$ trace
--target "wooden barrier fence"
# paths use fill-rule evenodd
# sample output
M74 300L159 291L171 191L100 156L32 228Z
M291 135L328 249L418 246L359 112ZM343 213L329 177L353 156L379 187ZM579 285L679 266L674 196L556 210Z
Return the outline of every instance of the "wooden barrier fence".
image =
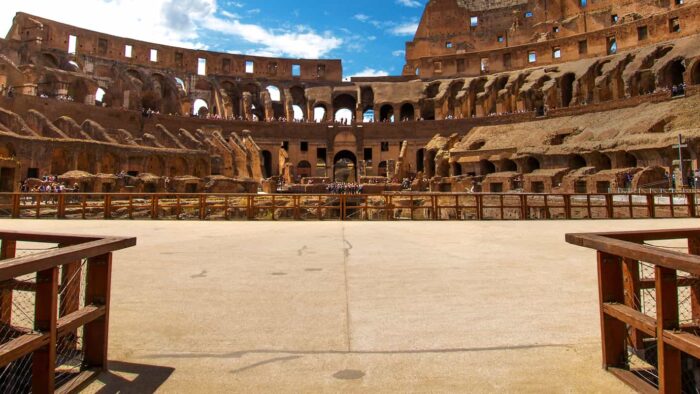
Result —
M524 220L557 219L691 218L700 215L700 193L690 192L676 193L671 192L650 194L518 194L424 193L390 193L375 195L359 195L243 194L114 194L92 193L33 194L0 193L0 218L111 219L249 220Z
M669 393L696 392L700 384L700 276L700 229L583 234L567 234L566 242L596 250L598 271L603 367L640 392L656 392ZM669 246L669 240L681 240L685 246ZM656 245L649 242L661 243Z
M136 238L82 236L4 231L0 233L0 342L0 391L44 393L73 390L86 380L107 367L112 252L136 245Z

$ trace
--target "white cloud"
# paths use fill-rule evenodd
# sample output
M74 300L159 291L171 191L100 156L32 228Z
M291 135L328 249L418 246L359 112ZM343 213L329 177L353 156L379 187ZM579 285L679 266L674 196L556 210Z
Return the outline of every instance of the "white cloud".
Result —
M404 6L413 8L422 7L422 3L416 0L396 0L396 3Z
M396 50L392 52L392 55L395 57L400 57L405 56L405 51L403 50Z
M406 23L400 24L390 29L389 32L394 35L399 36L411 36L415 34L418 28L418 23L414 22L408 22Z
M378 77L387 76L390 74L386 71L382 70L378 70L371 68L365 68L365 69L352 75L347 76L343 79L346 81L350 81L351 78L356 77Z
M73 25L110 34L162 44L191 48L201 47L201 42L206 40L206 32L220 32L233 35L251 44L258 46L257 52L264 53L273 56L282 56L312 58L324 57L331 51L340 47L344 41L328 32L318 33L307 27L302 26L286 29L267 29L259 25L242 23L236 14L218 10L217 0L81 0L34 0L30 1L18 0L5 0L0 8L0 31L9 31L14 13L21 11ZM244 4L230 1L226 3L237 8L242 8Z

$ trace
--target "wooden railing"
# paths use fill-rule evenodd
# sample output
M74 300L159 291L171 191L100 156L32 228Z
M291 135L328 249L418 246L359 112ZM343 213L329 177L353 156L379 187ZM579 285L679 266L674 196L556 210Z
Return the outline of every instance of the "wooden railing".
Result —
M568 243L597 250L597 255L603 363L604 367L641 392L659 391L665 393L695 392L700 385L700 258L700 229L584 234L567 234L566 239ZM679 245L668 240L682 240L684 247Z
M25 233L5 231L0 233L0 346L0 391L43 393L74 390L81 383L107 367L107 354L109 322L112 252L136 245L136 238L63 235L59 234Z
M91 193L36 194L0 194L0 218L114 219L260 220L519 220L564 219L696 218L700 213L700 193L691 192L650 194L485 194L463 193L394 193L374 195L336 195L322 194L312 195L290 194L113 194Z

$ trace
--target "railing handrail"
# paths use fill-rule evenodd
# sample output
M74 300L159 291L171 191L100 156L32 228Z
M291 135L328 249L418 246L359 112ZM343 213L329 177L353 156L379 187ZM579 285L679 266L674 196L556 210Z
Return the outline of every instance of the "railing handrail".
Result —
M42 192L0 192L0 196L47 196L51 197L64 196L121 196L126 197L130 196L167 197L213 197L217 196L230 197L297 197L340 196L355 196L360 197L367 196L371 197L394 196L488 196L579 196L643 196L652 195L657 196L700 194L700 189L696 190L657 192L636 192L632 191L622 192L590 193L536 193L532 192L512 193L457 192L414 192L410 191L400 192L385 191L378 193L339 194L333 193L272 193L268 194L252 193L221 193L217 192L203 193L168 192L162 193L118 192L114 193L100 192L64 192L60 193Z
M99 239L90 241L43 252L10 259L0 261L0 281L9 280L13 278L45 270L74 262L77 260L99 256L104 254L134 246L136 245L136 238L132 237L102 237ZM60 237L58 234L45 234L47 238L42 242L56 242L49 240ZM41 233L32 233L31 238L36 239ZM19 240L17 234L12 238L13 233L8 233L13 240ZM75 240L72 236L68 238ZM0 240L2 236L0 232Z
M660 248L640 243L644 241L666 239L674 239L691 235L696 236L700 235L700 230L694 229L664 230L670 234L664 237L659 232L638 232L566 234L566 241L571 244L630 259L647 262L655 265L696 275L700 275L700 256ZM650 237L643 237L645 233ZM634 238L637 242L629 240Z

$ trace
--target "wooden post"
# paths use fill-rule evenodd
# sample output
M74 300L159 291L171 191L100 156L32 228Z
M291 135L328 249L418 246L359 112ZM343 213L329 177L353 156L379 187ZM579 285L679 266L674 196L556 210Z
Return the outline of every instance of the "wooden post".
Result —
M628 194L629 211L630 219L633 219L634 217L633 197L632 195L633 194Z
M12 204L12 218L19 218L20 216L20 203L21 195L19 194L15 194L13 195Z
M477 213L477 220L481 221L482 219L483 221L483 197L480 193L476 195Z
M663 267L655 265L656 284L657 340L659 391L661 393L681 393L681 355L680 351L664 343L663 338L663 330L677 330L679 326L678 302L677 275L675 270Z
M104 213L104 219L110 219L111 217L111 197L109 194L105 194L103 200L104 210L103 215Z
M61 294L59 301L59 317L63 317L79 310L80 308L81 272L82 274L81 260L61 266L61 278L60 282ZM77 331L73 331L73 338L66 339L70 344L71 349L77 349Z
M647 194L647 206L650 218L656 218L655 201L655 196L651 194Z
M696 217L697 215L695 200L695 194L693 193L687 193L686 195L686 199L688 206L689 217L692 218Z
M605 303L624 303L624 294L622 261L621 257L601 252L597 252L598 264L598 275L600 306L603 364L603 368L618 367L624 366L626 359L626 349L625 342L627 333L626 324L605 314L603 307Z
M8 326L11 325L11 321L13 301L13 289L10 287L5 287L0 293L0 321ZM16 255L16 240L11 240L3 239L0 248L0 260L13 259Z
M65 194L59 194L58 197L57 218L60 219L65 219Z
M199 219L201 220L205 220L206 218L206 197L204 196L199 196ZM274 205L274 195L273 197L273 207ZM274 210L273 212L273 219L274 217Z
M563 195L564 199L565 217L567 220L571 220L572 218L571 198L571 195Z
M691 305L693 325L698 325L700 322L700 283L697 283L690 287L691 297ZM688 253L692 255L700 255L700 237L688 237Z
M607 219L614 219L614 203L613 196L609 194L605 194L606 207L607 215Z
M640 299L641 295L640 284L640 266L638 261L633 259L623 258L623 271L624 293L624 301L625 305L638 311L641 311ZM643 333L636 329L631 329L630 337L631 341L630 345L637 349L643 349Z
M91 368L95 368L106 369L108 360L108 337L110 305L111 275L112 256L110 253L103 255L88 259L87 266L87 277L85 297L85 305L95 304L105 307L105 315L102 317L84 326L84 355L86 365Z
M35 330L49 334L49 343L36 350L33 354L32 359L32 391L35 393L50 393L54 392L55 381L57 329L58 272L58 267L54 267L44 271L37 272L37 278L35 302Z

